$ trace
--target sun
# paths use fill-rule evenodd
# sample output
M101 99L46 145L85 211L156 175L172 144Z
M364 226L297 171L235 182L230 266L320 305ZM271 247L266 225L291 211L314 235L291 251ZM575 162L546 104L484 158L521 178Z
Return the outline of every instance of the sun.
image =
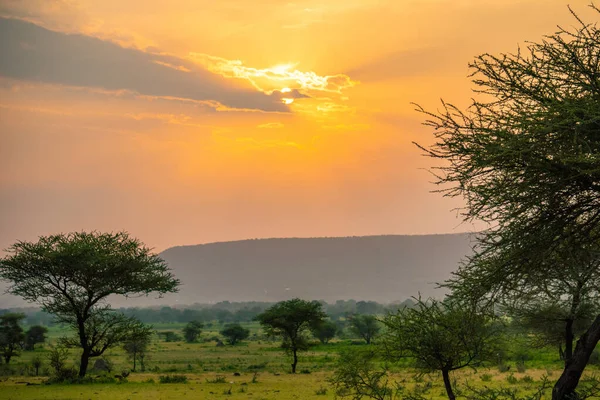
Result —
M287 105L288 105L294 102L294 99L292 98L282 98L283 103Z

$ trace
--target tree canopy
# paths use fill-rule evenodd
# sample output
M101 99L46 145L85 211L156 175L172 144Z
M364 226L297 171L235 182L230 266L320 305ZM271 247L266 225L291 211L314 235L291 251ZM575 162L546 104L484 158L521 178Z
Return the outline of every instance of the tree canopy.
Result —
M477 307L450 300L443 302L433 300L419 301L414 308L404 308L393 314L389 314L382 320L387 329L382 343L387 360L396 361L403 358L409 358L415 361L415 366L425 372L441 371L445 386L449 399L455 400L449 373L462 368L476 366L491 358L497 348L498 331L489 314Z
M513 54L482 54L470 65L476 94L471 106L465 111L445 102L441 111L434 113L418 108L430 118L425 123L434 129L436 142L428 148L420 146L428 155L443 162L436 172L441 192L450 197L459 196L465 198L466 206L462 211L464 219L488 222L490 227L479 235L475 251L448 283L455 296L479 300L526 304L531 298L544 293L565 300L572 318L582 302L598 302L598 261L600 257L600 31L595 24L586 24L572 12L579 25L571 30L560 29L556 33ZM574 392L589 357L600 337L600 315L597 316L579 341L554 389L553 400L562 400ZM566 337L573 318L565 325Z
M292 353L293 361L291 365L292 373L295 373L298 360L297 356L297 352L303 350L307 350L309 345L308 340L305 334L313 325L325 319L326 315L323 311L320 303L315 301L311 302L296 298L291 300L283 301L276 304L257 316L256 318L260 323L267 334L281 337L283 341L282 347L286 350Z
M19 241L8 249L9 254L0 260L0 278L10 283L8 291L29 301L41 304L43 310L54 315L58 321L71 326L77 332L74 337L64 339L65 344L82 348L79 377L85 376L90 358L101 355L105 350L123 341L131 329L140 322L113 311L107 301L109 295L135 296L148 295L153 292L161 294L176 291L179 281L173 276L166 263L138 240L125 233L74 232L40 237L37 242Z

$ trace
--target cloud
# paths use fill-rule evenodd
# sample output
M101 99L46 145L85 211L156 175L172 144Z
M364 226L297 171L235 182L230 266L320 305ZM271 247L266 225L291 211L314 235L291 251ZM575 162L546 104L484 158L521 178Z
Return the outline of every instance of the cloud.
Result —
M283 103L281 95L269 95L256 90L251 87L244 88L235 82L213 72L209 71L190 61L167 55L153 54L134 49L122 47L115 43L84 35L59 33L21 20L0 18L0 75L15 79L72 86L98 88L111 91L124 90L136 92L142 95L198 101L216 101L228 108L283 112L289 111L288 107ZM290 97L288 92L284 97Z
M283 64L261 69L247 66L240 60L231 60L200 53L190 53L187 58L224 77L246 79L257 89L267 94L272 94L278 91L291 89L291 92L284 93L286 98L299 98L293 96L294 91L305 96L314 97L321 95L341 94L345 90L358 84L345 74L328 75L322 76L312 71L301 71L297 69L295 64Z
M266 129L279 129L284 127L284 124L279 122L268 122L270 123L266 123L258 125L257 128Z

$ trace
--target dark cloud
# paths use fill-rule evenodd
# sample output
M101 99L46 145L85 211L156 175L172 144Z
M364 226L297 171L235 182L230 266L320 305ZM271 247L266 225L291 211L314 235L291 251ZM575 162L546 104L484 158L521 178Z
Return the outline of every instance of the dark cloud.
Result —
M48 30L34 24L15 19L0 18L0 74L9 78L75 86L102 88L108 90L129 90L151 96L165 96L198 100L213 100L233 108L238 108L285 112L289 109L275 96L269 96L253 89L236 87L232 81L208 71L189 61L175 57L153 54L138 50L122 47L114 43L83 35L67 34Z

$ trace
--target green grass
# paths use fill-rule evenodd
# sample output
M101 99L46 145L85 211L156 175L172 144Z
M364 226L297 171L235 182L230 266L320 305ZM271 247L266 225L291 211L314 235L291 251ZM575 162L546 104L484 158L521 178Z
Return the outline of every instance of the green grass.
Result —
M36 355L45 358L48 352L48 345L14 358L10 368L19 375L5 376L0 383L0 397L4 399L163 399L178 398L211 399L253 399L257 400L278 399L284 400L301 399L334 399L334 391L328 382L334 367L337 355L341 350L358 347L352 340L335 341L326 345L315 345L310 351L301 353L297 371L309 371L310 373L289 374L290 358L280 350L280 342L267 340L260 334L258 324L247 324L257 338L234 346L217 347L215 342L202 340L218 336L222 326L215 324L205 329L198 343L175 342L167 343L155 338L146 361L146 372L134 372L128 377L127 382L104 384L45 385L41 384L48 377L36 377L28 375L27 366ZM560 374L562 364L555 349L531 349L518 340L512 341L503 361L511 368L505 372L500 372L496 364L476 371L466 370L455 373L453 377L460 387L466 381L477 387L513 387L524 393L533 392L538 385L543 375L550 375L551 380L557 379ZM404 363L392 367L392 378L407 388L424 387L428 399L445 399L441 378L437 373L417 378L416 372ZM118 347L107 352L106 356L114 365L113 375L132 366L125 353ZM161 384L159 377L166 375L187 375L187 383L175 383ZM68 333L65 328L53 327L49 333L51 343ZM161 324L154 327L160 331L172 330L179 331L186 324ZM71 364L76 366L78 351L71 350ZM519 360L524 360L525 370L518 373L516 365ZM591 367L591 371L597 371L597 367ZM47 369L47 360L42 370ZM27 382L37 384L28 386ZM256 382L252 383L256 373Z

